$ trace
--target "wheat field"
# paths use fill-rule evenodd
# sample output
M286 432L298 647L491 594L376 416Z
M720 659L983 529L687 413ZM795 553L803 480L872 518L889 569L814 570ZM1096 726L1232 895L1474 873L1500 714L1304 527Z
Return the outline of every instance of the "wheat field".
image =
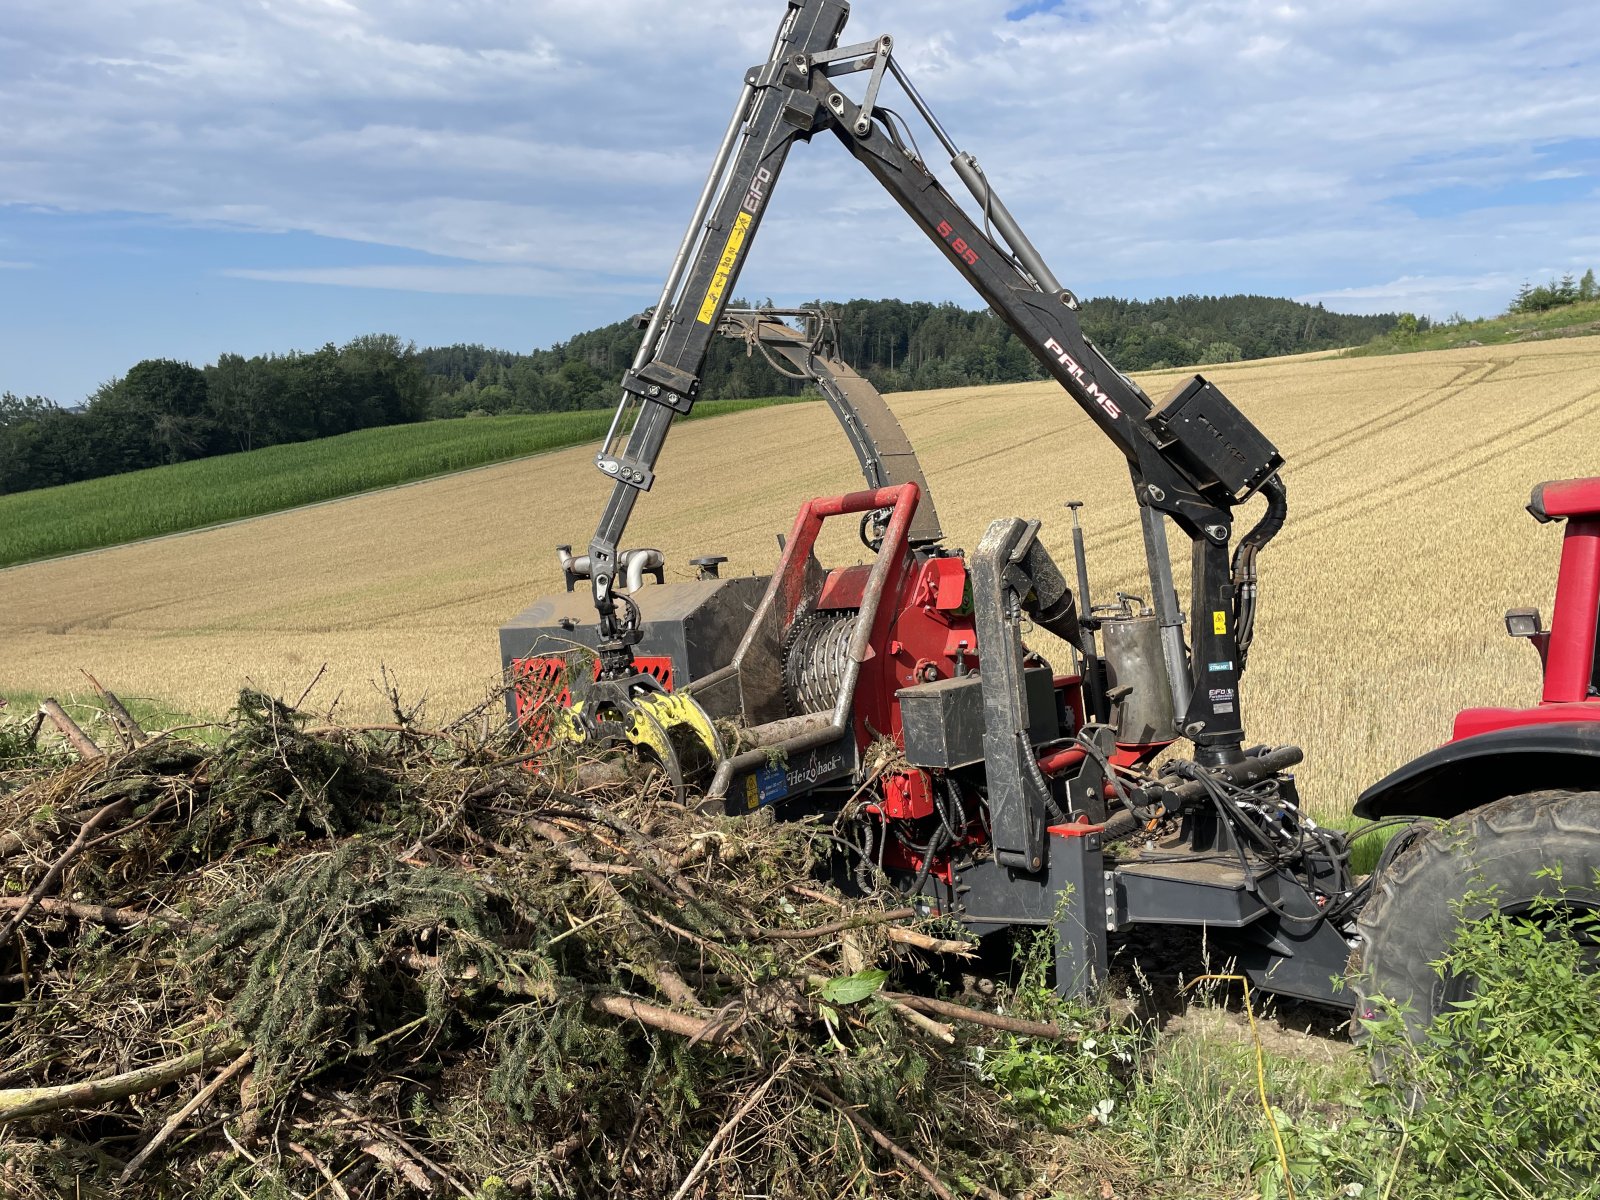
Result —
M1344 813L1362 788L1447 735L1452 712L1468 704L1531 704L1539 690L1535 653L1502 632L1506 607L1551 604L1560 534L1522 512L1534 482L1600 472L1600 337L1379 358L1270 360L1206 370L1286 453L1290 524L1262 557L1263 600L1242 700L1252 740L1299 743L1308 751L1301 789L1318 813ZM353 716L381 714L380 665L440 715L482 699L498 675L496 627L539 595L561 587L553 545L588 542L608 488L584 447L225 527L0 571L0 691L75 692L86 668L115 690L199 714L221 714L245 680L296 697L326 663L315 697ZM1071 562L1067 499L1082 499L1096 598L1144 590L1137 516L1122 459L1052 383L901 394L890 399L922 457L950 544L972 547L995 516L1040 517L1045 543L1065 565ZM860 487L853 457L823 404L804 404L727 416L675 430L660 464L655 492L641 499L626 542L665 549L670 577L691 578L690 556L725 553L729 572L766 572L802 498ZM861 558L851 536L823 544L835 565ZM1164 372L1140 379L1158 398L1187 372ZM1188 555L1174 542L1180 573Z

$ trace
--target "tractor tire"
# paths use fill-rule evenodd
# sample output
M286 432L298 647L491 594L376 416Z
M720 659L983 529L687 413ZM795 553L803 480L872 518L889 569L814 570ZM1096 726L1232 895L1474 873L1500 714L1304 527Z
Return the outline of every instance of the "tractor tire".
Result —
M1468 812L1423 833L1384 870L1357 921L1359 944L1352 956L1349 978L1358 1000L1351 1035L1361 1041L1361 1018L1377 1015L1374 996L1411 1006L1404 1018L1411 1040L1418 1040L1451 1000L1469 997L1470 981L1443 978L1432 966L1447 954L1460 920L1457 910L1466 894L1495 889L1500 911L1515 915L1528 911L1535 898L1555 891L1554 881L1537 876L1542 868L1560 865L1567 903L1600 910L1595 871L1600 870L1600 792L1542 791L1503 799Z

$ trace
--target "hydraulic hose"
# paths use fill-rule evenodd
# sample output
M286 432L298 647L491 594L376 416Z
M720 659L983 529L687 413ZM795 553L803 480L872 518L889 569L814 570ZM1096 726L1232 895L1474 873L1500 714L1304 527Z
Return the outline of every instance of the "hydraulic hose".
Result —
M1254 624L1258 595L1257 554L1281 531L1287 516L1286 487L1276 474L1260 487L1268 508L1255 526L1239 540L1232 562L1232 580L1235 590L1235 626L1241 673L1247 660L1254 632Z

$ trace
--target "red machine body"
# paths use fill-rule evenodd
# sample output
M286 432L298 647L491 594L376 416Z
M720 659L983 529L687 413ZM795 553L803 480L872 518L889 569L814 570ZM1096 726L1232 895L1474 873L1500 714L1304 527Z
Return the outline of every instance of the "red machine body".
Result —
M1566 521L1551 628L1544 630L1536 609L1513 609L1506 617L1508 633L1531 640L1544 667L1542 695L1533 707L1480 707L1459 712L1448 742L1399 768L1364 792L1354 807L1355 816L1375 819L1404 815L1450 817L1496 800L1548 790L1591 790L1600 779L1600 481L1600 477L1544 483L1535 488L1528 510L1541 523Z
M1462 711L1456 719L1451 740L1455 742L1502 729L1579 721L1600 722L1600 481L1600 477L1540 484L1528 509L1540 522L1566 521L1554 609L1549 630L1539 630L1528 635L1541 659L1544 677L1541 701L1532 708L1475 708Z

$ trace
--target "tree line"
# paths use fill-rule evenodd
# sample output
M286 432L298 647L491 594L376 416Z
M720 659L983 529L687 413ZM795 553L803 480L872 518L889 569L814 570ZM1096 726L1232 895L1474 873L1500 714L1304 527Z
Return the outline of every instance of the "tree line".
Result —
M1285 299L1243 295L1171 297L1147 302L1106 298L1087 301L1078 312L1086 333L1125 371L1232 361L1364 343L1395 328L1396 315L1352 316ZM1043 377L1037 360L991 310L966 310L955 304L860 299L824 306L833 316L840 355L884 392L1024 381ZM621 322L578 335L549 349L520 354L471 344L421 350L432 384L431 416L459 416L474 413L561 411L615 403L617 381L631 362L641 337L631 322ZM703 373L704 395L737 398L795 394L802 388L737 342L715 339Z
M390 335L373 334L313 351L248 357L228 352L204 367L163 359L142 361L70 409L42 397L0 394L0 493L27 490L201 457L317 438L375 426L479 414L563 412L611 406L642 334L626 321L581 333L550 348L521 353L468 344L419 349ZM1183 296L1150 301L1099 299L1085 303L1079 314L1086 332L1125 371L1230 361L1361 343L1395 328L1395 315L1349 316L1293 301L1259 296ZM1010 382L1043 377L1036 359L992 312L924 302L854 300L831 305L840 354L884 392ZM714 338L703 374L706 397L744 398L797 394L805 387L741 344Z
M1600 287L1597 283L1594 270L1590 268L1576 281L1570 271L1559 280L1552 279L1547 285L1535 285L1525 281L1508 308L1510 314L1541 312L1576 303L1600 300Z
M203 368L167 359L143 360L119 378L102 385L80 406L62 409L43 397L0 394L0 493L21 491L275 444L308 440L370 427L425 419L429 394L428 379L416 349L393 336L377 334L312 351L247 357L229 353Z

